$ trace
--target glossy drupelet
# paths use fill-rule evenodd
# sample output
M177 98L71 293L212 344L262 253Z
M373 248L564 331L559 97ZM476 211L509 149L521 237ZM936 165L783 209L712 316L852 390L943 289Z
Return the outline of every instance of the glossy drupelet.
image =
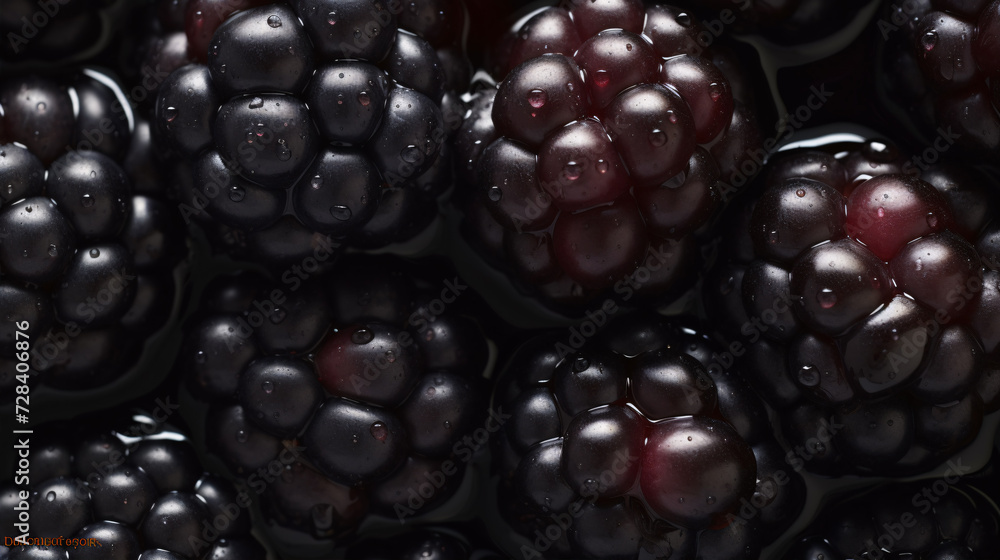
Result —
M930 479L907 483L886 483L868 491L841 495L823 508L815 522L797 538L793 546L782 558L786 560L830 560L843 558L931 560L989 560L995 558L1000 546L1000 512L995 501L1000 488L995 455L992 464L982 471L975 473L963 472L963 468L950 469L944 478Z
M886 45L881 61L883 68L880 78L886 99L897 106L904 119L914 118L928 139L939 137L956 142L968 151L968 156L995 158L1000 152L1000 43L1000 2L987 0L960 2L945 0L928 0L919 2L893 3L877 23L879 32Z
M28 546L0 547L0 555L11 560L85 559L122 560L264 560L266 551L251 535L250 496L222 477L204 471L193 447L184 434L157 421L176 411L160 408L151 413L137 411L129 414L103 411L101 417L86 417L71 424L52 424L36 427L28 439L31 453L30 488L9 479L0 488L0 521L12 528L20 491L28 492L31 539L81 539L88 546Z
M337 273L304 279L301 273L289 273L271 283L250 273L217 278L206 293L202 316L190 325L180 364L193 394L211 405L205 427L208 451L222 458L236 474L260 481L262 510L280 543L318 542L328 550L370 514L408 523L447 502L463 480L466 466L479 446L467 436L485 422L487 342L477 320L468 310L475 297L458 277L441 275L439 263L415 265L395 258L347 258L337 264Z
M93 70L69 72L56 80L38 76L13 77L0 84L0 307L8 314L0 332L0 361L5 362L0 386L7 388L15 383L12 362L16 351L15 323L27 322L33 378L62 389L89 389L112 382L128 369L141 353L145 337L158 330L169 318L177 292L172 271L186 251L184 231L176 207L165 200L163 183L151 165L151 145L148 124L132 115L127 101L110 78Z
M461 104L454 92L465 90L470 70L459 46L466 15L459 0L437 0L421 3L305 0L275 3L252 0L189 0L182 3L183 22L167 9L160 17L164 33L149 49L147 67L176 68L159 87L154 111L157 136L188 168L182 192L184 215L205 225L218 249L261 262L286 264L308 256L318 239L334 239L337 243L370 248L412 239L437 217L437 197L450 187L452 159L447 140L461 121Z
M884 141L871 141L783 153L771 163L760 192L732 214L731 228L723 239L724 255L705 287L705 304L729 343L736 345L752 385L780 412L783 437L809 470L822 473L900 474L925 470L974 440L986 415L1000 408L1000 372L996 363L998 286L995 210L992 180L972 168L938 165L921 168Z
M723 370L712 362L719 349L706 337L657 315L633 314L618 318L594 336L594 323L531 338L509 360L492 405L509 417L496 440L494 461L501 478L497 496L503 516L526 540L508 547L524 558L667 558L674 560L709 558L716 560L758 558L762 547L774 540L801 511L805 493L803 482L772 435L764 405L736 372Z
M748 87L737 69L739 65L723 48L704 49L698 35L708 32L694 15L668 5L645 6L638 0L601 0L540 9L502 41L494 73L500 85L476 93L455 144L464 180L472 184L467 224L486 252L500 259L518 280L557 302L579 304L616 285L644 264L653 277L641 287L648 293L679 293L697 276L699 256L693 233L707 224L727 197L746 181L739 164L761 142Z

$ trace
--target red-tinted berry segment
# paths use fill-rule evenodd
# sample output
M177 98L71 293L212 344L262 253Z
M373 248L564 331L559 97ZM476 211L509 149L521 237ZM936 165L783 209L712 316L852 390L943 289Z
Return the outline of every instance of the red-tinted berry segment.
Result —
M498 498L504 518L536 548L544 547L547 558L642 558L649 550L664 558L708 557L721 559L754 557L798 515L803 500L803 484L796 475L776 493L771 478L783 464L783 454L771 434L763 404L735 373L723 371L713 360L715 349L709 339L652 314L630 314L612 322L599 332L592 320L572 328L571 334L555 332L536 336L518 348L508 362L495 399L510 416L497 441L495 463L501 475ZM759 515L740 519L739 508L754 499ZM545 528L562 519L564 530L551 538ZM719 540L736 540L719 548Z
M238 476L255 476L258 470L279 463L287 465L278 483L265 488L260 498L263 514L275 529L275 539L284 547L319 540L319 554L328 554L339 540L371 515L409 522L449 502L465 478L466 455L482 445L467 437L485 423L486 397L483 378L490 352L482 330L469 311L481 309L460 278L440 275L440 263L422 265L393 258L350 258L338 263L351 273L324 275L269 280L250 273L221 276L206 290L201 313L188 330L180 364L191 392L210 405L205 428L209 451L223 460ZM409 489L418 487L429 475L435 479L434 493L415 509L409 502Z
M989 219L993 208L990 179L973 168L961 168L945 164L931 166L923 173L909 173L903 154L882 140L853 145L833 145L817 150L792 150L772 160L761 192L735 212L727 238L730 248L706 284L705 298L726 337L746 344L745 365L751 381L780 412L783 433L791 445L810 450L807 469L829 474L919 472L966 446L978 435L984 416L1000 407L995 371L995 318L990 317L996 297L990 285L996 273L989 248L996 226ZM819 441L817 434L836 424L843 428Z
M595 0L539 9L526 16L499 46L496 62L497 90L476 92L457 141L467 180L476 182L469 228L491 231L491 251L504 259L518 278L559 303L579 304L614 286L648 262L658 273L657 281L644 283L643 291L652 294L684 289L692 277L687 256L681 257L676 245L692 245L689 235L713 220L722 198L723 183L733 177L746 153L758 146L759 137L747 99L735 94L733 83L743 84L731 65L718 62L699 43L700 34L710 34L693 15L669 6L645 6L637 0ZM664 262L663 253L670 253L670 263Z

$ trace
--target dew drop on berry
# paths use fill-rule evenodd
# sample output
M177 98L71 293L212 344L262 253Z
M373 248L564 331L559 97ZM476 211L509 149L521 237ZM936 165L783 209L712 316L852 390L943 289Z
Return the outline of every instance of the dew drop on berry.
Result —
M876 213L879 218L883 218L885 215L885 211L883 207L879 207L876 212Z
M564 169L564 174L565 178L571 181L574 181L580 178L581 174L581 169L579 165L575 162L569 162Z
M539 109L545 106L548 100L547 94L544 90L538 89L533 89L528 94L528 101L531 106L537 109Z
M415 163L419 161L421 157L420 149L413 145L409 145L401 151L401 157L405 162L410 163Z
M224 64L222 64L219 69L220 73L225 74L226 70L226 65Z
M427 396L432 396L436 393L436 389L433 387L428 387L425 392Z
M229 191L228 197L231 201L236 202L240 202L244 199L246 194L245 189L239 186L232 186Z
M374 333L370 330L366 328L360 328L355 330L351 337L352 342L356 344L366 344L371 341L372 341L374 337Z
M268 394L272 393L274 389L274 385L273 382L269 381L264 381L261 386L263 391Z
M282 25L281 18L276 15L270 15L267 20L268 25L273 28L277 28Z
M798 381L804 386L809 387L813 387L819 384L820 380L819 372L812 366L807 365L801 368L798 373Z
M242 443L246 443L248 440L248 435L244 430L240 430L236 432L236 438L237 442Z
M606 174L609 169L609 165L605 160L601 159L602 160L598 160L595 167L600 174Z
M830 289L826 288L817 293L816 297L818 302L823 309L830 309L837 303L837 295Z
M582 372L586 370L590 367L590 363L588 359L582 356L575 358L573 366L573 370L578 373Z
M278 324L282 322L285 318L287 314L284 310L280 309L276 309L271 313L270 319L273 324Z
M660 129L654 129L650 134L650 142L653 146L660 147L666 144L667 140L666 134L664 134Z
M56 495L54 491L51 491L46 494L46 500L50 502L54 501L56 499Z
M488 191L487 195L490 200L494 202L499 202L502 197L502 193L501 189L497 186L492 186Z
M33 207L29 205L30 206L26 206L25 211L29 213L30 213L33 211Z
M57 248L54 244L50 244L48 248L48 254L53 257L57 256L58 252Z
M927 220L928 226L932 228L932 229L936 229L938 224L938 219L936 215L930 212L927 216Z
M200 350L196 352L195 358L195 362L199 364L203 364L206 362L207 358L204 351Z
M88 208L93 206L96 200L89 194L82 194L80 203L83 207Z
M768 234L768 239L769 243L773 244L777 244L780 240L780 236L778 231L777 230L773 230Z
M312 178L310 184L313 189L318 189L322 187L323 183L323 179L321 176L317 175Z
M691 16L688 14L683 12L678 14L675 18L676 22L683 27L689 27L692 22Z
M600 87L604 87L608 85L610 81L610 77L607 71L603 70L599 70L595 72L594 81L595 84Z
M920 38L920 42L923 48L928 52L933 50L937 43L938 39L937 33L933 31L929 31Z
M796 196L800 198L804 197L806 193L804 189L798 189L796 192Z
M342 221L346 221L350 219L352 215L351 209L346 206L340 205L335 205L330 207L330 212L331 216L338 220Z
M179 112L177 108L171 106L166 108L164 112L164 117L167 122L171 122L175 120Z
M671 110L667 110L666 113L670 122L675 125L678 121L678 118L675 112Z
M99 257L100 253L99 249L94 248L89 251L89 253L90 257L95 258Z
M336 24L337 22L337 17L336 12L332 11L328 13L327 18L327 23L332 26Z
M708 496L706 499L706 503L710 505L715 504L716 500L717 499L713 496Z
M258 97L254 97L249 104L247 108L254 109L258 109L263 107L263 102L262 98Z
M388 429L382 422L376 422L371 425L370 430L371 435L378 441L383 442L387 439L388 435Z
M203 13L200 11L196 11L194 15L194 21L198 23L200 23L203 19Z
M395 353L391 350L389 350L385 352L385 357L388 363L393 363L396 361L396 357Z
M367 92L361 91L358 96L358 99L361 105L366 107L369 106L371 101L370 96Z

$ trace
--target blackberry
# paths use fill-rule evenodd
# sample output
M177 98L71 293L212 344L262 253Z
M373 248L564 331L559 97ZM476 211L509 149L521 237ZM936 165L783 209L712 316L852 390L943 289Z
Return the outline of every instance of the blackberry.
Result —
M880 72L885 97L889 98L908 122L915 116L917 126L929 137L940 136L951 143L955 142L977 157L995 157L1000 151L1000 117L997 112L1000 102L1000 90L997 86L1000 46L996 38L1000 33L1000 2L981 0L958 2L943 0L928 0L893 4L878 24L880 33L887 41L881 61L884 71Z
M138 358L147 337L162 328L172 314L178 288L174 281L174 270L186 251L184 231L175 208L164 199L164 185L149 167L151 147L147 124L133 115L125 97L112 79L94 70L81 70L57 79L34 76L11 78L0 85L0 305L9 315L0 332L0 359L12 361L15 353L14 322L27 321L33 377L57 389L91 389L118 379ZM4 367L1 385L7 389L15 383L12 367Z
M11 0L5 3L4 9L0 15L0 32L4 39L0 44L0 64L24 66L31 65L62 65L92 57L108 45L132 8L132 4L124 0Z
M824 507L818 519L797 538L790 551L782 557L786 560L820 560L824 558L863 558L875 560L902 557L918 560L983 560L994 558L1000 546L1000 513L994 500L1000 487L995 469L996 459L995 455L991 467L981 472L969 474L952 469L942 478L903 483L886 483L868 491L839 497Z
M527 541L518 543L520 558L649 558L692 559L757 558L762 547L776 538L800 512L804 498L803 480L783 459L784 452L772 436L765 408L737 373L723 370L712 362L718 350L708 338L656 315L638 313L620 317L588 341L585 327L533 337L510 358L494 401L509 417L498 440L494 462L501 480L497 494L502 514Z
M420 3L349 0L285 2L189 0L184 9L184 37L174 31L154 54L167 66L179 63L182 45L192 63L178 68L159 87L155 110L156 130L166 146L190 164L190 186L183 189L185 217L205 222L218 247L267 262L276 253L307 252L323 236L356 246L375 247L409 240L428 227L437 214L437 197L451 186L451 152L446 140L460 121L460 102L454 92L464 88L470 71L457 44L464 25L464 12L458 0L437 0ZM175 29L178 21L166 21L167 29Z
M780 45L789 45L814 42L819 38L835 34L849 25L870 2L865 0L849 0L845 2L836 2L829 0L798 0L756 1L708 0L702 3L716 12L713 16L714 26L736 24L736 31L757 33Z
M479 445L465 443L469 434L484 422L486 394L483 378L489 351L478 321L464 311L475 300L461 281L397 259L352 257L338 263L338 273L308 277L287 275L272 282L252 274L219 277L207 291L202 317L190 327L179 366L186 374L191 392L211 405L205 426L208 449L242 477L263 477L271 482L261 493L263 511L276 540L286 547L313 541L327 555L336 540L351 533L369 514L406 522L447 503L464 478L466 465Z
M668 5L645 6L638 0L600 0L540 9L507 35L495 71L499 86L477 93L455 145L464 174L474 182L469 221L475 237L488 237L487 244L525 285L537 287L550 301L577 304L613 287L643 265L654 273L642 287L647 294L683 291L697 274L697 245L692 234L707 224L719 208L742 159L761 142L747 86L731 55L722 49L705 50L696 38L707 31L689 13Z
M1000 379L996 364L995 309L997 296L994 208L991 180L974 169L941 164L919 168L888 142L875 140L862 143L832 144L816 150L792 150L773 159L760 192L737 212L723 244L732 248L705 286L705 300L718 324L744 351L745 370L760 393L781 413L783 435L790 445L803 451L807 469L823 473L897 474L922 471L967 445L978 433L985 415L1000 408ZM815 434L825 425L837 428L831 440L819 443Z
M68 558L123 560L145 559L264 560L266 551L252 536L248 493L238 491L229 481L203 470L194 448L183 433L157 421L175 411L160 409L150 412L130 412L130 417L114 411L72 422L42 425L28 438L31 451L30 479L5 482L0 490L1 518L8 528L18 523L15 507L25 501L29 506L31 539L63 539L50 546L37 546L34 540L26 546L0 547L9 560L30 560ZM86 544L70 546L71 538ZM27 501L21 497L21 492L28 492Z
M441 560L500 560L504 558L482 534L482 528L468 524L439 527L424 528L399 535L389 540L382 538L362 541L348 548L345 557L359 560L422 560L426 559Z

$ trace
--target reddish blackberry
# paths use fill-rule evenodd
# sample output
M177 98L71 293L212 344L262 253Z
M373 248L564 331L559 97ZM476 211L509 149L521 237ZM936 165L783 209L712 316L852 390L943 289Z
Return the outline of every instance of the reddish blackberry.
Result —
M691 14L667 5L644 6L639 0L601 0L541 9L508 34L497 65L498 89L479 93L455 146L467 174L476 174L471 226L483 238L482 228L502 228L491 246L522 280L558 302L582 302L604 290L615 289L642 265L655 273L641 288L652 293L686 288L695 271L696 244L691 234L706 224L719 208L726 190L720 181L732 183L741 163L761 142L746 87L731 58L720 50L706 50L697 43L698 34L707 32Z
M488 346L477 321L463 311L475 298L461 280L395 259L351 257L337 264L339 273L307 279L289 274L273 285L251 274L219 277L206 294L203 317L192 325L179 364L196 396L211 403L206 426L208 448L242 476L261 481L262 510L277 543L293 547L309 541L321 548L315 554L330 554L331 539L348 534L370 514L407 522L447 503L464 478L465 466L480 445L467 436L484 422L486 395L482 377L488 360Z
M904 483L889 483L859 495L842 496L824 507L818 519L797 538L791 550L783 556L784 560L818 560L840 558L862 558L874 560L901 558L916 560L988 560L996 557L996 551L1000 549L1000 512L995 501L1000 484L995 468L996 460L994 455L993 466L979 473L966 473L960 462L949 469L943 478Z
M972 169L943 165L927 166L921 171L884 140L783 153L772 162L761 193L737 212L725 244L731 251L706 284L705 299L710 312L738 350L752 383L781 414L784 437L809 470L826 473L897 473L922 471L968 444L977 435L985 414L1000 409L1000 372L996 364L998 284L992 180ZM824 423L837 429L821 442L816 437Z
M958 2L945 0L893 3L877 25L886 45L881 61L884 71L879 72L886 100L896 105L905 121L916 116L917 123L928 136L938 136L951 143L956 142L976 155L994 157L1000 153L1000 88L997 83L1000 78L1000 2L985 0Z
M193 63L176 69L160 86L155 108L157 132L169 148L191 163L190 188L184 187L182 212L209 224L219 244L258 260L311 251L311 245L322 235L369 248L409 240L428 226L437 214L437 197L451 185L451 155L446 139L460 121L460 102L453 92L465 86L469 72L458 45L465 15L459 0L402 3L377 0L303 0L292 2L189 0L184 9L184 36L174 30L151 56L169 67L183 59L182 46ZM165 18L166 29L176 30L181 21Z
M783 459L783 450L772 437L765 407L738 375L711 364L718 349L705 337L655 315L633 314L619 318L591 340L586 340L587 326L533 338L516 352L508 363L493 405L506 414L495 458L501 481L498 496L503 515L526 540L516 543L521 558L710 558L714 560L757 558L762 547L777 537L800 512L805 494L802 479Z
M251 535L250 496L219 476L204 472L194 449L184 434L157 421L177 411L162 408L149 412L135 412L126 416L104 410L102 416L79 419L70 424L45 424L19 442L30 450L30 472L0 486L0 520L12 530L18 527L20 512L28 512L31 539L26 546L0 547L3 557L11 560L72 559L133 560L137 558L164 560L265 560L265 550ZM69 545L73 538L85 545Z
M12 361L15 353L15 322L27 321L33 377L60 389L96 388L118 378L140 355L147 336L160 329L172 314L177 290L173 270L186 250L184 232L175 208L163 199L163 185L147 166L150 157L148 126L133 115L123 94L109 77L93 70L82 70L58 80L35 76L12 78L0 85L0 305L9 318L0 329L0 361ZM8 388L15 383L13 367L3 367L0 386Z

